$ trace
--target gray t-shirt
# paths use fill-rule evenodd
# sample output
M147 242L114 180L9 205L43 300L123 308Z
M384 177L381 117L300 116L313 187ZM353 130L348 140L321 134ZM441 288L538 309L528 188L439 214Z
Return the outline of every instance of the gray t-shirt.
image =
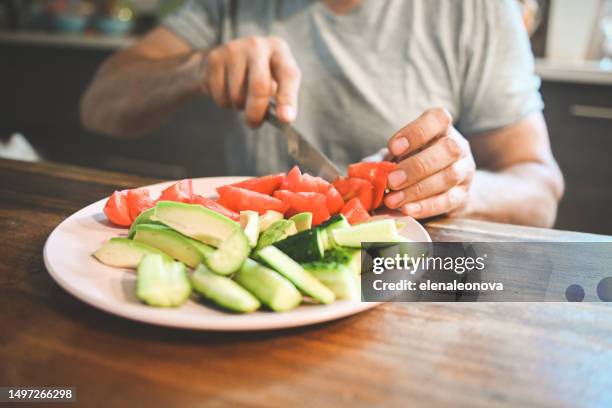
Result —
M481 132L509 125L544 106L538 90L541 81L534 73L533 57L516 0L367 0L346 15L336 15L319 0L190 0L180 11L164 20L164 26L181 37L195 49L209 49L240 37L276 35L287 41L303 74L296 127L334 161L343 166L374 153L385 146L389 137L428 108L439 106L447 108L455 119L455 126L468 138ZM205 112L201 121L205 130L226 138L228 162L232 174L261 174L287 170L291 163L282 137L268 124L255 131L249 130L238 112L233 117L234 123L219 123L213 119L216 112Z

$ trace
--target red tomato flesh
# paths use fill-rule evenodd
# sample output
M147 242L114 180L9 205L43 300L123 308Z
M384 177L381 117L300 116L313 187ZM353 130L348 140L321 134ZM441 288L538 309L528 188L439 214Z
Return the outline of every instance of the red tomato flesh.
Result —
M274 191L278 190L281 186L285 179L285 173L277 173L279 174L274 174L251 179L246 180L238 183L232 184L232 186L238 187L268 195L272 195Z
M146 210L155 206L156 200L152 198L148 189L142 188L138 188L136 189L132 189L127 191L126 198L130 216L132 221L141 213Z
M162 192L158 200L161 201L170 201L179 202L190 203L193 195L193 184L191 179L186 179L177 182L164 190Z
M341 213L346 217L348 221L351 225L359 223L367 220L371 217L368 212L359 199L356 197L348 201L342 208Z
M349 177L356 177L370 181L374 187L373 199L370 209L377 209L382 203L385 191L387 187L387 178L390 172L396 168L396 164L391 162L381 161L383 162L362 162L349 165L348 172Z
M360 200L365 209L370 209L372 205L374 190L372 183L364 179L348 177L348 178L340 177L333 182L334 186L341 196L342 196L343 200L347 202L356 196Z
M312 225L315 226L325 221L330 218L330 213L326 204L326 196L322 194L314 192L300 192L296 193L286 190L279 190L274 193L274 197L275 197L287 204L289 208L286 215L291 216L303 212L310 212L313 216Z
M229 185L216 188L219 195L218 203L231 210L238 212L248 210L256 211L260 214L264 214L268 210L276 211L284 214L288 210L288 205L276 198L253 191L238 187Z
M238 221L240 217L238 213L227 208L222 205L216 201L196 194L192 197L191 204L198 204L225 216L235 221Z
M108 219L114 224L119 226L128 227L130 226L132 222L127 201L127 190L122 191L116 191L110 196L105 205L104 212Z

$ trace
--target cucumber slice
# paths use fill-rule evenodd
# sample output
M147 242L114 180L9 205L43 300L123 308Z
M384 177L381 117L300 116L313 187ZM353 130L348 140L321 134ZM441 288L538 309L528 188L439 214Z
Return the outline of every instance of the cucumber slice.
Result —
M293 259L298 262L308 262L321 260L324 254L324 250L323 231L315 227L314 229L306 230L286 238L273 244L276 247Z
M273 311L282 312L290 310L298 306L302 300L302 296L292 283L275 271L260 264L248 258L234 276L234 280L250 292Z
M260 229L260 234L267 230L273 223L284 218L283 214L272 210L268 210L261 216L259 220L260 224L259 231Z
M259 214L254 211L240 211L240 225L244 232L247 237L250 247L254 248L257 244L259 235Z
M166 226L150 224L141 224L135 227L134 241L143 243L150 246L158 249L175 259L180 261L193 268L203 262L206 257L214 252L213 248L179 233Z
M335 243L342 246L359 248L362 242L397 242L399 237L394 219L386 219L384 220L376 221L360 224L346 228L335 229L331 231L331 235Z
M333 239L331 231L335 229L346 228L351 226L345 216L341 214L337 214L325 222L321 224L318 228L322 230L322 233L324 245L324 249L327 250L332 248L336 245Z
M304 270L300 265L276 247L272 245L264 248L257 252L257 256L267 264L294 284L300 291L314 299L324 304L332 303L335 299L334 293L309 273Z
M128 238L133 239L135 233L135 229L137 225L144 224L150 224L163 225L162 223L155 221L151 219L154 213L154 208L149 208L141 213L132 223L128 232Z
M325 252L324 256L321 262L328 263L336 263L347 266L356 276L361 274L361 249L338 247L334 248Z
M308 212L303 212L290 217L290 220L294 222L296 226L297 232L299 232L310 229L312 226L312 213Z
M286 220L282 219L275 222L267 229L262 233L257 244L257 249L260 249L266 246L271 245L288 237L297 233L296 226L294 222L290 220Z
M96 251L92 255L103 264L113 267L122 268L136 269L138 265L146 254L158 254L163 256L166 261L172 261L172 258L159 249L150 246L143 243L120 237L112 238Z
M238 270L248 256L251 250L246 236L243 231L239 228L219 246L217 250L208 255L205 260L206 265L215 272L221 275L229 275Z
M165 201L160 201L154 208L154 212L151 218L154 221L159 221L184 235L215 247L218 247L237 230L240 230L240 225L236 222L221 214L197 204L189 204Z
M334 292L337 299L361 300L360 283L360 278L353 273L350 268L345 265L337 263L332 263L316 262L301 265L310 273L327 287Z
M163 307L175 307L181 305L187 300L191 293L191 286L188 279L185 266L180 262L166 261L163 255L156 254L146 254L138 266L137 275L136 296L144 302L152 306Z
M204 265L200 265L195 271L190 278L193 288L205 298L210 300L220 306L227 309L235 312L244 313L252 312L260 307L260 303L252 294L228 277L220 276L210 271Z

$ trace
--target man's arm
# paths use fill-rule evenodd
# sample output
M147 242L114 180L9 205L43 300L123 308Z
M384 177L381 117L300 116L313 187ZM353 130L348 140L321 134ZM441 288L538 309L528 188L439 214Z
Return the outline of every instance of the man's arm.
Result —
M488 133L473 136L470 143L453 127L450 115L444 109L431 109L396 133L389 141L389 151L399 161L398 168L389 175L389 186L394 191L385 198L386 205L418 218L425 218L442 214L458 215L510 223L547 227L553 226L556 214L557 204L563 193L563 177L552 155L545 123L541 113L534 113L515 124Z
M220 107L243 110L248 124L255 127L262 123L270 98L274 97L277 102L279 119L288 122L294 121L297 111L297 98L301 76L300 72L288 46L283 40L273 37L251 37L237 39L207 51L194 51L181 38L164 28L157 28L135 45L112 56L102 65L83 97L81 103L81 118L85 127L98 132L120 137L135 137L158 127L171 117L186 101L199 94L209 95Z

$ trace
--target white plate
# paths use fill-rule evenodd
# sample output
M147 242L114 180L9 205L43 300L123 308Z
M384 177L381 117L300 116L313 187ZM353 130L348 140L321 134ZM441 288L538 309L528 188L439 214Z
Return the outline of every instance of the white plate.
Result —
M111 237L126 235L127 230L114 227L108 223L103 213L105 198L84 208L64 220L49 236L44 249L44 262L50 274L65 290L85 302L96 307L119 316L143 322L166 326L195 329L245 331L284 328L313 324L348 316L375 307L378 303L347 301L338 301L330 305L304 305L286 313L276 313L261 311L245 315L232 314L210 308L195 300L190 300L178 309L153 308L140 303L134 294L135 282L135 272L112 268L101 264L90 255ZM246 179L242 177L194 178L194 191L206 196L214 196L216 187ZM429 235L421 225L410 217L397 217L407 224L400 233L410 239L422 242L431 242ZM153 192L159 192L173 182L167 182L147 187Z

